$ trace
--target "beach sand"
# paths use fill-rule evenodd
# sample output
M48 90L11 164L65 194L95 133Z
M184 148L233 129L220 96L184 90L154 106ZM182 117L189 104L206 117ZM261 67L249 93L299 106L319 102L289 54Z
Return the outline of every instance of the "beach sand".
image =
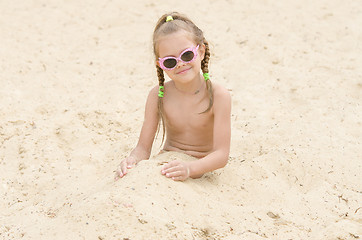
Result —
M129 1L6 1L0 1L0 181L0 239L93 239L98 240L121 239L310 239L332 240L360 239L362 235L362 28L362 6L359 1L268 1L264 0L250 1L158 1L153 3L139 0ZM156 140L150 160L142 162L123 179L114 182L114 171L122 159L129 154L137 142L143 119L144 106L148 92L157 82L151 43L154 25L160 16L168 11L178 11L187 14L204 32L211 45L210 71L212 80L225 86L232 94L232 139L229 163L226 167L185 182L174 182L160 174L161 165L173 159L192 161L191 157L178 153L157 154L160 150L160 137Z

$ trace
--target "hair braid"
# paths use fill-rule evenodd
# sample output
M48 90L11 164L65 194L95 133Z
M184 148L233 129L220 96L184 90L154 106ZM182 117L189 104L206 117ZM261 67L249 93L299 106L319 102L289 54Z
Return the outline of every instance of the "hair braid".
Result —
M164 80L165 82L164 73L162 69L162 68L157 65L156 66L158 79L159 81L159 86L164 86Z
M206 39L204 37L203 43L204 41L205 49L205 53L204 58L201 63L201 69L203 73L209 73L209 69L208 67L210 56L209 44L208 43ZM213 104L213 88L210 79L206 80L206 86L208 91L209 97L209 104L208 108L204 111L201 113L204 113L210 110Z
M158 125L158 129L157 134L158 134L160 129L160 125L162 124L163 134L162 138L162 142L163 144L165 133L164 117L163 114L163 97L159 97L158 100L158 111L159 117L161 121L159 121ZM156 66L158 79L159 82L159 86L164 86L164 80L165 82L164 74L163 70L157 64ZM164 89L163 90L164 92Z
M201 68L203 72L203 73L207 73L209 72L208 67L209 60L210 56L209 45L206 39L204 39L205 50L205 54L204 58L201 63Z

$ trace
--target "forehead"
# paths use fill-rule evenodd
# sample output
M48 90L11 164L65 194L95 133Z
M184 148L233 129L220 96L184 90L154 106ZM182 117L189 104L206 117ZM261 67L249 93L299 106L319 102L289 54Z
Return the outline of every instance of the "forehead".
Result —
M181 30L179 31L165 35L159 38L157 42L157 48L159 57L170 56L178 56L181 52L187 48L192 47L196 44L189 33L185 31Z

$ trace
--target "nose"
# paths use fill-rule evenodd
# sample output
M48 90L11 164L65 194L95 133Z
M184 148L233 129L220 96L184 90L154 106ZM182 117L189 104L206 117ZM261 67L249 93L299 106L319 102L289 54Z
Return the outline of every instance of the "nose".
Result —
M184 61L178 60L177 63L176 68L180 68L180 67L185 65L187 63L182 62Z

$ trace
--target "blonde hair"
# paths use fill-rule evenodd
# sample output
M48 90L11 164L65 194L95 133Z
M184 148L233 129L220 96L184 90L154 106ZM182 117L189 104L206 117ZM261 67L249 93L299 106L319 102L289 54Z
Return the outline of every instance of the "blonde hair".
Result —
M153 48L155 57L157 62L159 57L158 52L157 45L158 39L162 36L176 32L180 30L183 30L189 33L197 45L205 45L205 53L204 58L201 62L201 69L204 74L209 72L208 68L210 56L209 43L205 38L203 32L187 17L177 12L172 12L162 15L158 21L154 30L153 37ZM161 122L163 127L163 136L162 141L163 143L165 132L165 128L163 112L163 97L159 97L158 102L158 111L160 119L158 127L159 132ZM213 104L213 90L211 81L208 78L206 81L206 86L208 91L209 99L209 103L208 108L204 111L202 113L208 112L211 108ZM164 83L165 79L163 70L156 63L157 74L160 87L164 87ZM173 20L165 22L168 16L171 16Z

